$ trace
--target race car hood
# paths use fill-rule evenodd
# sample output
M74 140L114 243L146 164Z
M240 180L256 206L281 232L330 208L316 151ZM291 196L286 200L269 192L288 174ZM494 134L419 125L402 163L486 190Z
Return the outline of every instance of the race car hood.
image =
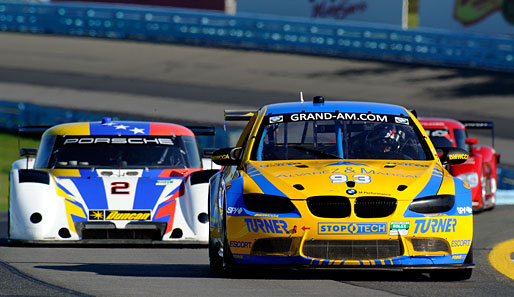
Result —
M337 161L331 160L323 161L317 160L311 161L303 160L299 161L248 162L245 168L247 176L244 187L244 193L261 192L267 194L288 197L292 199L304 199L315 196L377 196L394 197L399 200L411 200L416 197L422 197L436 195L441 185L445 171L436 161L395 161L367 160Z
M141 210L150 211L153 217L158 213L160 205L169 200L178 197L181 188L183 188L184 178L186 173L167 170L147 170L141 169L107 170L54 170L51 172L54 176L58 189L58 193L68 199L73 201L91 215L93 210Z

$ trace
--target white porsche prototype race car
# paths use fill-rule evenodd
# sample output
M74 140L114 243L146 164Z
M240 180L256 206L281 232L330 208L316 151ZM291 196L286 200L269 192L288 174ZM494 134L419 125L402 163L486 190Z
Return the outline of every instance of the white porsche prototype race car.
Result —
M43 134L35 162L28 158L14 162L10 174L9 221L8 237L11 242L61 243L65 242L114 243L169 243L208 244L208 212L207 208L208 180L217 170L203 170L193 130L176 124L145 122L114 122L109 118L105 118L100 122L86 122L63 124L49 128ZM34 154L36 150L21 149L22 155Z

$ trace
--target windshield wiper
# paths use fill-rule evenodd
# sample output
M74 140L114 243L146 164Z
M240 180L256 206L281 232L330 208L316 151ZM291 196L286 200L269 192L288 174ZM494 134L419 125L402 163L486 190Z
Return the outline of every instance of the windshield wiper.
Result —
M290 148L292 148L303 151L313 153L314 155L327 157L337 159L344 159L337 155L309 148L298 146L290 146Z

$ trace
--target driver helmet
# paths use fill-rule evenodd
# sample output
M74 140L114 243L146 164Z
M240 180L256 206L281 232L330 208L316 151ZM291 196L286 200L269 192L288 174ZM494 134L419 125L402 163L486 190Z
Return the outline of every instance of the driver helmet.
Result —
M386 123L388 124L382 124L375 126L373 130L369 132L366 138L365 142L367 151L371 153L391 153L398 152L401 147L401 140L405 138L404 132L396 128L396 126L392 124Z

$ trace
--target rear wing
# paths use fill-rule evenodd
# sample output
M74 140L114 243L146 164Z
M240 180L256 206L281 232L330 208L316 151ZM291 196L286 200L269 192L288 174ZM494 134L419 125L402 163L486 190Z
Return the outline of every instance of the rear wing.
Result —
M256 112L256 110L225 110L225 114L224 115L225 121L248 121L253 117Z
M194 136L215 136L215 127L213 126L185 126L189 129L196 135Z
M18 129L18 133L20 136L23 135L28 136L37 137L41 136L44 132L52 126L20 126Z
M494 148L494 123L491 121L474 121L464 120L460 120L460 121L466 128L467 129L476 129L487 130L491 130L492 141L492 145Z

